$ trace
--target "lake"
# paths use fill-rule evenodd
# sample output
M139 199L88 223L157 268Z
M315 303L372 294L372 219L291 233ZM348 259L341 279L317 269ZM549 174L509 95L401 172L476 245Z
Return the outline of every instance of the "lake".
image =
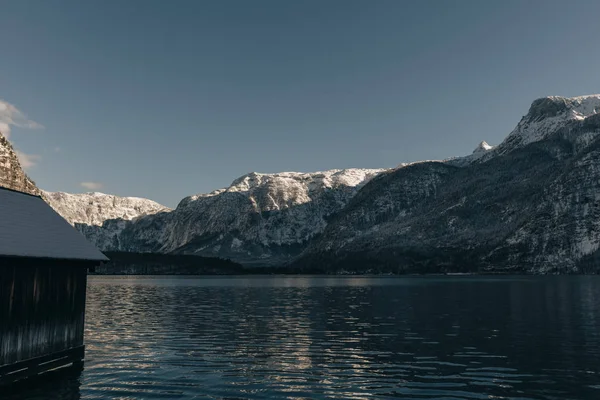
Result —
M89 277L86 325L86 359L84 371L56 374L1 394L5 399L219 399L318 398L363 399L379 398L462 399L600 399L600 277L587 276L517 277L482 277L474 276L406 277L249 276L235 277L106 277Z

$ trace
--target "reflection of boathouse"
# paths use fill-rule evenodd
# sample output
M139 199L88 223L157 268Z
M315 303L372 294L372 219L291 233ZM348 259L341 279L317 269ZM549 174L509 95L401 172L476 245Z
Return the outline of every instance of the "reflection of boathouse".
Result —
M84 357L84 345L83 341L87 275L87 270L108 259L39 197L6 189L0 187L0 385L74 364L80 364Z

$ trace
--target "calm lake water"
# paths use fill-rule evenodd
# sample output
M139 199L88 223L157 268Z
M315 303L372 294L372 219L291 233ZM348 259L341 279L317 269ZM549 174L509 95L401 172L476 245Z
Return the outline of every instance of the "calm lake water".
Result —
M195 277L159 278L89 277L86 336L87 354L84 372L56 375L10 393L0 393L0 397L10 399L211 399L324 398L357 399L385 398L450 399L600 399L600 279L596 277L304 277Z

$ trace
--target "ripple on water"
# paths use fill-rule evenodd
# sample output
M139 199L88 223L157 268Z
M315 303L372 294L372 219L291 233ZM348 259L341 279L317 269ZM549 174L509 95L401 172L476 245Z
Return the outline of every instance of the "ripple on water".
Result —
M22 387L1 395L8 399L202 399L338 398L343 399L404 398L439 399L534 399L599 398L597 357L600 341L596 321L600 321L600 279L469 279L382 278L282 277L125 279L92 277L89 282L86 327L87 354L84 372L38 382L38 387Z

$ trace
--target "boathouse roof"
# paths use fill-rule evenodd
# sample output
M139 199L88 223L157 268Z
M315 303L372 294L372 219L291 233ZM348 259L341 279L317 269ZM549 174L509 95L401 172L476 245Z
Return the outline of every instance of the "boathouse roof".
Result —
M103 261L108 260L99 250L57 213L40 197L0 187L0 256L38 258L68 260Z

